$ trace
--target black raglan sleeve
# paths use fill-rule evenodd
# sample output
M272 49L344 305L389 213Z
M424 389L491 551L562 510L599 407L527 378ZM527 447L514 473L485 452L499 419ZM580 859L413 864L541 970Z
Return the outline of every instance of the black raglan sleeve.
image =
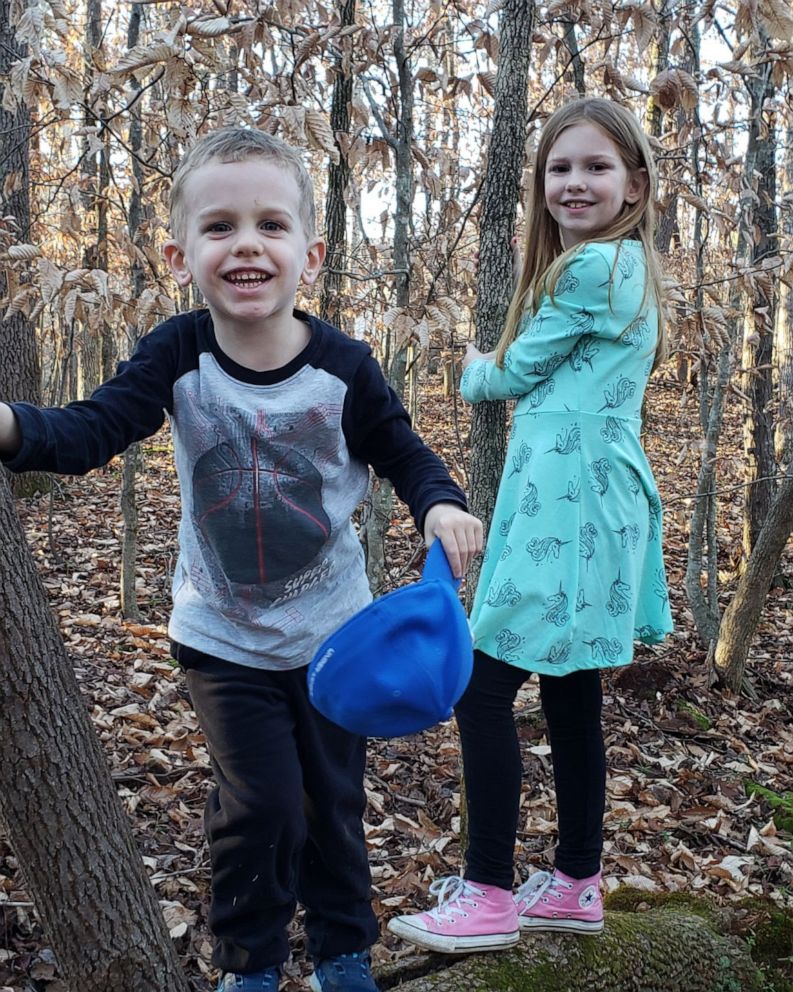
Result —
M350 382L344 409L343 427L348 446L352 454L372 466L376 474L391 481L398 495L408 506L421 532L427 511L438 502L451 502L467 508L464 494L451 478L444 464L413 430L407 412L394 391L387 383L380 367L371 354L367 354L359 363Z
M41 408L25 403L9 403L16 417L22 437L22 446L15 456L1 460L6 467L15 472L35 470L80 475L103 465L130 445L155 433L172 407L173 386L179 362L179 326L176 321L163 324L141 339L132 357L119 364L116 375L103 384L86 400L71 403L61 408Z

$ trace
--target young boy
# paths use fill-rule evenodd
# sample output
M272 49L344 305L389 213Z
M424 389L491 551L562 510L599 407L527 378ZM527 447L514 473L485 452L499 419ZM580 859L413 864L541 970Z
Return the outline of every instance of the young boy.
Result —
M297 152L269 135L248 129L221 129L198 141L175 173L171 198L171 239L164 247L165 258L180 287L196 281L208 308L176 315L142 339L133 357L87 401L56 409L0 404L0 455L8 468L80 474L102 464L170 419L182 504L170 636L210 749L216 783L205 814L212 866L210 925L216 939L214 962L221 970L220 991L277 992L280 967L289 955L286 929L298 899L304 906L314 992L376 992L367 951L377 936L363 828L365 741L323 719L307 700L306 667L322 639L370 600L361 547L349 518L367 490L369 464L405 499L428 544L440 538L456 575L461 575L482 545L482 525L465 511L465 499L437 457L415 436L403 408L365 345L293 308L297 287L317 280L325 255L325 243L315 233L311 182Z

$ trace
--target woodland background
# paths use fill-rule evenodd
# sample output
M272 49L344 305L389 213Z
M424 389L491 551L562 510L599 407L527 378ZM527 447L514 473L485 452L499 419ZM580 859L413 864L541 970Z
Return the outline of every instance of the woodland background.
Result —
M666 264L673 351L647 393L644 439L665 503L666 546L676 632L663 646L639 649L635 666L606 678L606 725L610 767L605 874L609 888L629 885L643 893L704 892L738 908L735 927L772 966L771 989L793 988L791 927L766 943L751 896L791 907L793 808L791 520L791 433L793 429L793 118L793 13L783 0L629 2L504 0L285 0L188 6L166 0L126 4L0 1L0 398L58 405L87 395L159 320L202 301L172 284L158 253L166 232L168 181L185 146L198 134L227 123L262 128L306 149L330 248L327 272L305 306L370 342L426 439L441 453L485 520L500 467L508 411L469 415L455 396L458 363L466 340L491 348L509 297L509 234L521 230L521 198L540 126L551 111L576 94L606 95L633 108L651 135L660 175L658 244ZM169 660L165 630L178 512L167 430L88 478L15 480L16 506L111 773L191 989L206 990L213 978L206 925L208 863L199 820L209 776L206 750L179 676ZM413 740L372 743L367 824L380 918L424 904L428 881L459 868L459 758L453 725L444 725ZM0 783L0 989L58 992L66 987L54 956L57 905L33 904L37 857L44 866L51 852L21 853L39 817L9 756ZM521 693L520 725L526 756L526 818L517 851L520 871L551 864L554 824L552 783L536 688ZM383 486L375 486L359 518L374 590L385 591L414 577L421 550L418 534ZM299 918L286 988L301 989L306 966ZM380 966L405 958L406 949L388 938L375 952ZM19 554L8 525L0 550ZM74 829L65 801L59 831Z

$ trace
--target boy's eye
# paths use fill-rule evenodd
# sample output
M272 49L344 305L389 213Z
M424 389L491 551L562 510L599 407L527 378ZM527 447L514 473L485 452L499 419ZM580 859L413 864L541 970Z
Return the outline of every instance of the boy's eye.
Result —
M214 222L207 225L206 228L207 233L225 233L231 230L231 226L226 222Z
M277 222L268 220L261 223L264 230L270 232L274 232L283 230L283 226Z

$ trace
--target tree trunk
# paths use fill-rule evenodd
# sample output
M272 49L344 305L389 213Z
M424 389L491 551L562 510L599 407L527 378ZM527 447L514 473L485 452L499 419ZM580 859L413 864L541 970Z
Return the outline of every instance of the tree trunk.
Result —
M347 267L347 218L345 197L351 172L347 152L347 146L338 136L348 137L350 129L350 107L353 95L352 67L342 54L336 63L330 114L330 124L339 153L339 163L330 162L326 200L325 227L328 249L326 267L320 300L320 318L340 327L343 323L341 302L345 281L342 273ZM339 0L337 7L341 28L348 27L355 23L356 0Z
M514 233L526 138L528 77L535 8L533 0L507 0L500 12L499 58L495 90L493 127L483 188L480 227L480 251L475 325L477 347L485 353L494 349L502 331L513 288L511 238ZM506 408L504 402L483 402L473 406L471 428L472 447L470 467L471 511L488 527L492 514L506 450ZM469 604L473 597L479 568L478 560L469 572L466 588Z
M120 577L120 598L122 613L125 619L140 620L135 582L138 535L138 519L136 501L136 481L141 459L140 445L136 442L124 452L120 501L123 523ZM140 228L144 218L143 189L144 178L140 155L142 144L141 104L139 99L130 112L129 144L132 155L132 171L134 179L130 199L128 216L129 238L133 246L140 244ZM141 5L135 4L131 7L127 41L130 51L138 44L142 14ZM145 275L138 257L134 253L130 276L134 300L140 299L145 286ZM141 327L137 324L127 328L130 350L133 350L142 333ZM134 93L138 94L142 84L134 78L131 84Z
M187 992L187 985L162 919L156 896L147 876L128 821L118 799L61 638L49 610L46 593L36 571L4 479L0 478L0 741L4 760L0 764L0 817L68 989L89 992Z
M781 556L793 528L793 475L789 472L783 483L778 489L767 518L760 532L731 602L723 615L715 655L715 666L721 680L736 692L741 691L748 652L761 615L764 603Z
M725 935L695 912L672 910L653 910L642 913L608 912L604 932L596 938L551 934L524 937L515 948L492 954L453 959L434 956L429 961L440 969L397 985L400 992L530 992L570 992L584 988L589 992L759 992L765 985L745 945Z
M751 305L751 313L746 321L743 348L744 392L749 398L744 421L744 448L746 460L746 482L743 535L744 557L748 559L769 511L775 488L774 477L776 470L770 407L773 394L773 359L774 295L770 280L765 287L756 282ZM761 46L756 53L756 73L746 79L750 97L749 146L754 146L757 181L751 257L755 267L761 266L764 260L775 255L778 249L778 231L775 206L776 188L776 144L773 102L776 94L771 74L773 64L765 54L769 39L760 31ZM753 186L753 175L748 174L748 182Z
M87 136L83 141L81 177L83 207L89 220L87 241L83 250L83 266L88 269L99 269L107 271L107 238L108 234L106 193L109 177L107 146L108 134L102 136L103 150L91 151ZM111 331L94 318L88 318L81 327L80 372L80 397L85 398L95 390L102 380L112 350L104 340ZM101 96L90 97L96 70L96 56L102 46L102 0L87 0L85 38L85 75L86 79L84 123L97 136L100 132L96 128L102 124L103 109Z
M389 138L395 157L396 207L394 217L393 265L395 272L395 303L397 308L405 311L410 301L410 274L411 264L409 239L414 190L413 159L413 80L409 57L405 44L405 14L403 0L391 0L395 30L393 49L397 70L399 111L395 137ZM373 592L382 591L385 585L384 539L391 516L393 490L389 480L380 480L372 493L370 511L363 537L366 550L368 580ZM407 363L407 342L396 340L393 357L386 348L386 372L389 383L400 398L404 398Z
M562 24L564 31L564 44L570 56L573 73L573 77L576 89L580 96L586 96L585 68L583 60L581 56L575 31L575 23L573 20L563 19Z
M31 129L30 113L26 105L13 99L5 90L3 81L8 75L12 63L25 57L27 51L16 41L9 0L0 0L0 160L3 180L7 191L3 201L3 214L13 216L18 227L17 237L21 243L31 242L31 220L29 190L29 145ZM40 372L34 327L22 313L18 311L5 317L0 311L0 400L41 403ZM21 496L49 488L48 476L39 472L15 478L12 484L15 494ZM15 287L10 286L5 268L0 266L0 298L15 294Z
M775 426L775 452L778 464L786 470L792 461L793 449L793 291L790 284L779 282L779 304L776 315L776 338L774 347L778 372L778 392L779 396L778 413ZM789 121L786 129L785 154L783 169L782 202L788 204L781 218L783 232L789 245L793 243L793 122Z

